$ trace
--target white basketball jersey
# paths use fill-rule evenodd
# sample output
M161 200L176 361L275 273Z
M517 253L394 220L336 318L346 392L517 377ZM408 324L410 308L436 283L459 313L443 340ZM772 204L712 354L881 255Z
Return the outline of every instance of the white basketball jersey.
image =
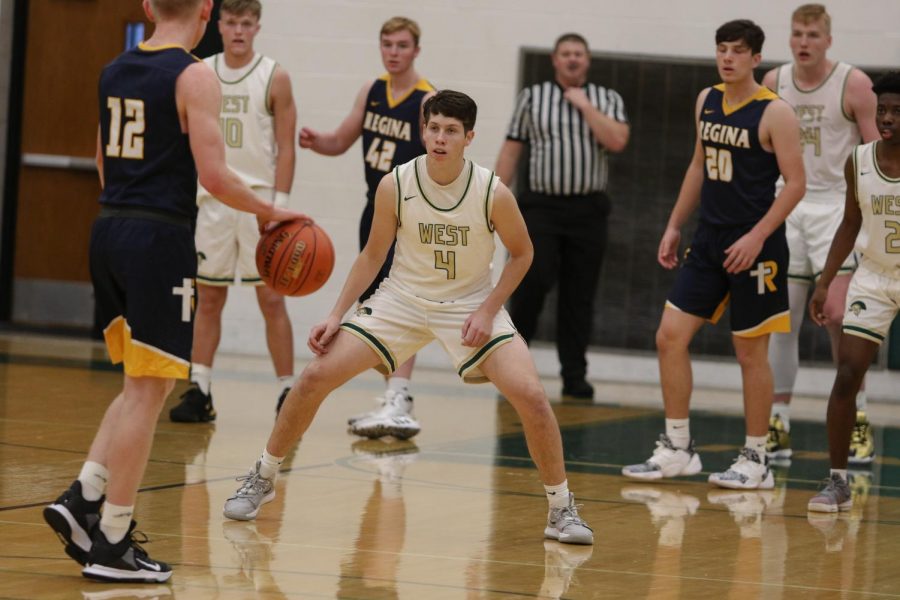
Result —
M224 55L220 53L203 59L216 73L221 84L222 100L220 122L226 150L226 161L229 167L239 175L248 186L274 188L276 148L274 134L274 117L269 104L270 87L277 63L272 59L258 54L245 66L239 69L230 69L225 62ZM204 189L200 188L198 194L210 195Z
M394 259L387 283L406 293L431 301L446 302L488 294L492 288L491 270L495 245L493 229L490 219L494 193L500 180L489 170L479 166L467 159L457 180L445 186L438 185L428 176L425 155L394 168L393 175L397 190L396 211L398 226Z
M876 145L880 142L872 142L856 147L853 153L857 199L862 215L862 222L860 231L856 241L856 249L864 258L888 270L894 271L900 268L900 178L890 178L879 169L875 153Z
M844 164L854 147L862 141L857 123L844 112L843 101L847 79L853 67L845 63L837 62L823 83L814 89L806 91L798 89L793 78L793 64L786 64L778 68L775 93L792 105L800 122L807 191L833 194L837 201L843 203L846 186L844 175Z

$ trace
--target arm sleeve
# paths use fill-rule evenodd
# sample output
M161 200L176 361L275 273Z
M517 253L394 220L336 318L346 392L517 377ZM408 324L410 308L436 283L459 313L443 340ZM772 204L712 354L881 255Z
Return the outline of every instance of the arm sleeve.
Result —
M515 108L507 134L507 140L521 141L523 142L528 141L530 136L531 124L530 117L531 95L530 88L525 88L518 95Z

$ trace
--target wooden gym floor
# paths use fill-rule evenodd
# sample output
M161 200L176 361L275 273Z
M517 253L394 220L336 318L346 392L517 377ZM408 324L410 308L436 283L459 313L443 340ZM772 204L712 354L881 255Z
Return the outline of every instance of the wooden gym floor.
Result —
M703 476L651 485L634 483L618 475L621 465L646 459L662 426L661 410L646 408L658 386L598 384L596 404L553 403L563 430L570 485L596 535L593 548L565 546L542 539L547 506L514 412L487 386L465 386L450 371L419 369L415 375L416 412L424 430L411 442L364 441L345 433L346 416L368 409L383 385L376 373L366 374L339 389L325 404L277 483L277 497L253 523L230 522L221 515L222 505L261 450L273 422L276 391L267 360L225 356L217 359L213 392L219 416L214 425L170 424L166 413L183 387L179 385L161 417L151 458L138 500L138 526L151 538L150 555L173 564L175 574L168 585L105 585L83 579L40 513L77 475L103 410L121 386L121 375L107 365L102 348L90 342L9 335L0 336L0 598L43 599L179 598L183 599L376 598L900 598L900 405L872 405L879 459L872 467L854 474L855 508L848 515L808 517L805 504L827 471L825 431L822 421L794 421L794 461L777 469L776 489L757 493L711 489ZM739 398L732 393L704 391L696 394L702 407L691 421L707 473L729 465L744 437ZM558 393L558 381L545 382L551 397ZM824 412L824 402L813 403L815 414Z

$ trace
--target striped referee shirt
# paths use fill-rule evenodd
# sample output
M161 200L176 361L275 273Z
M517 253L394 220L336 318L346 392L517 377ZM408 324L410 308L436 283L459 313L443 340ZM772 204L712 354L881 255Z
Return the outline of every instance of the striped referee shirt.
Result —
M529 184L530 191L559 196L586 194L605 190L608 178L607 152L595 139L587 122L577 108L564 99L562 87L555 81L547 81L526 87L519 94L506 139L530 143ZM616 91L588 82L584 87L591 104L604 114L620 122L628 123L622 98Z

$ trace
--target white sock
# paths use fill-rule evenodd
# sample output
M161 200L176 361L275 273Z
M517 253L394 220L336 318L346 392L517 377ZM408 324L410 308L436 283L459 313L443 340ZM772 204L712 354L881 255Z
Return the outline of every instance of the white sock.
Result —
M397 377L392 377L388 379L388 385L387 389L391 391L397 392L401 392L406 395L409 396L408 390L410 382L409 378Z
M190 370L190 381L197 384L200 389L204 394L209 395L211 386L211 366L207 366L195 363L192 363Z
M556 508L566 508L569 504L569 493L567 480L565 480L561 483L553 486L544 485L545 490L549 504L551 509Z
M848 470L846 469L830 469L830 475L837 474L846 482L848 481Z
M766 464L766 444L768 436L764 435L762 436L745 436L745 447L754 450L760 458L762 464Z
M867 398L865 390L862 390L857 393L856 398L856 408L858 412L865 412L867 407Z
M666 434L672 442L675 447L681 449L687 449L690 444L690 439L689 418L681 419L673 419L665 418L666 430Z
M790 404L778 402L772 403L771 416L778 416L783 424L786 432L790 432Z
M122 540L128 532L130 527L135 505L127 506L121 506L112 504L108 501L104 503L100 524L100 528L110 543L115 544Z
M266 479L273 480L275 479L285 458L286 457L278 457L271 455L265 448L260 458L260 466L259 471L261 476Z
M86 501L98 501L103 495L108 484L109 473L106 467L98 463L91 461L86 461L77 479L82 483L82 495Z
M277 377L278 382L282 387L282 389L289 389L294 386L295 380L295 375L287 375L285 376L281 376Z

